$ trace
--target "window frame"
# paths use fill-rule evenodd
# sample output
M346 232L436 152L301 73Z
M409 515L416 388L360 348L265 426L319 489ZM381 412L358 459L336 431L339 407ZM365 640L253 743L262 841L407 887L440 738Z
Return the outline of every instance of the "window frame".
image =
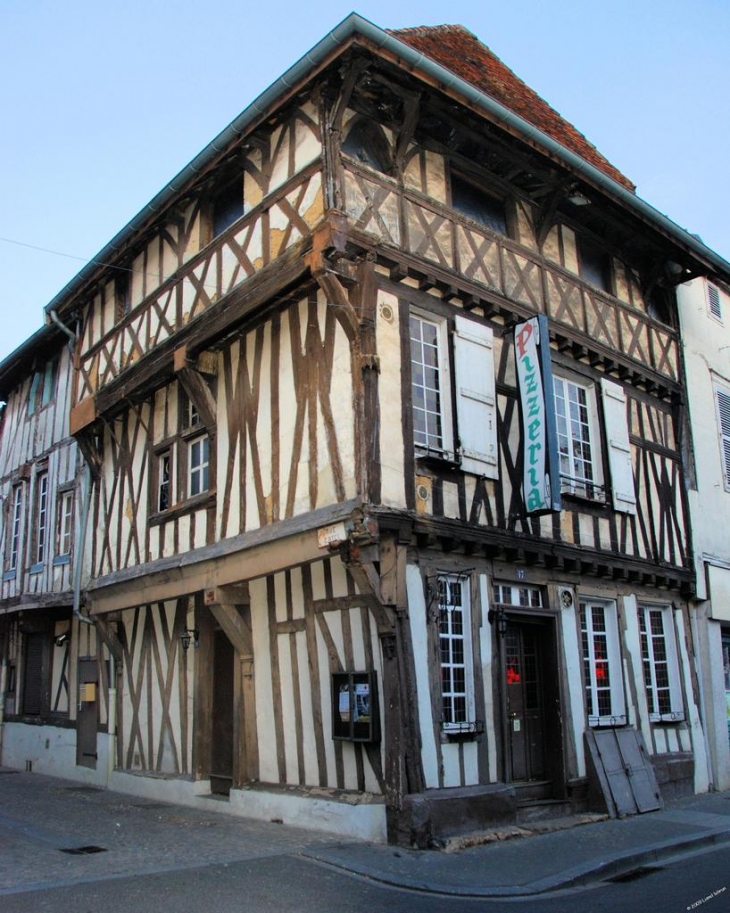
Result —
M580 599L577 615L585 708L588 725L592 728L610 728L627 725L627 713L618 622L618 609L615 601L587 596ZM599 692L608 693L610 713L600 712ZM607 669L602 671L603 676L608 672L608 685L599 685L598 663L604 663ZM605 656L596 656L597 639L605 635ZM603 631L593 617L594 610L601 610L603 614ZM590 609L590 623L585 623L589 621L588 609Z
M186 449L186 495L188 499L199 497L210 491L211 465L211 440L207 430L185 439ZM201 445L201 457L199 461L193 461L194 447ZM200 477L199 483L193 480L199 475ZM198 489L193 491L194 486Z
M34 568L42 567L48 556L48 534L50 527L49 474L46 466L36 473L34 481L33 506L33 532L32 553L34 559L31 563Z
M345 134L340 146L341 153L359 166L367 168L381 175L391 177L393 172L393 156L390 142L382 125L363 115L354 115L347 125Z
M509 214L506 200L504 195L486 186L484 182L453 165L449 166L449 204L451 209L461 217L467 219L481 228L485 228L497 235L508 238L511 236ZM460 203L457 199L462 192L474 193L475 205ZM482 202L487 203L488 214L488 222L477 213ZM489 206L494 203L494 214ZM494 216L499 209L499 219Z
M574 232L579 277L586 283L608 295L615 296L613 259L610 253L599 243L584 234L579 229ZM596 276L600 277L600 281L595 281ZM598 263L599 258L603 263Z
M437 576L436 634L439 662L440 704L441 712L440 727L445 735L469 735L479 732L479 726L476 716L476 693L474 677L474 644L472 631L473 613L471 594L471 580L468 574L442 571ZM452 587L459 587L459 604L452 602ZM457 610L460 617L459 626L455 622ZM457 706L457 702L462 702L463 710ZM463 676L463 687L458 686ZM444 620L447 624L444 631ZM445 644L448 649L444 652Z
M59 490L57 497L57 536L56 555L60 558L70 555L73 547L75 491L72 487Z
M594 502L605 503L607 499L605 468L603 462L602 440L597 393L594 383L584 378L558 370L553 371L553 386L561 493ZM584 393L587 419L583 424L588 432L587 442L590 448L590 465L594 478L588 479L563 472L563 459L568 460L570 468L574 471L574 455L575 444L585 444L583 440L576 441L573 435L573 424L570 419L569 400L558 391L558 384L570 386ZM567 438L567 451L565 455L561 452L561 440L563 436ZM561 416L558 405L562 401L565 405L565 414ZM561 429L561 421L565 424L566 434Z
M210 241L218 238L245 215L244 188L244 176L241 172L219 186L211 193L209 209Z
M449 341L448 322L446 318L412 307L409 313L411 415L413 426L413 445L417 456L430 457L453 461L456 459L455 451L454 424L452 398L453 385ZM432 368L425 361L416 363L413 357L413 348L412 323L413 319L432 327L436 330L437 367L439 383L437 390L439 405L439 413L427 411L425 393L428 389L425 376L426 369ZM417 407L427 415L438 415L440 426L440 441L438 446L430 446L429 437L435 437L426 425L425 432L416 431L416 411ZM417 386L414 368L415 363L423 369L424 383ZM424 391L424 405L422 410L416 404L416 386ZM424 432L427 438L425 442L418 441L416 436Z
M42 366L35 369L32 375L28 396L26 413L29 418L50 405L54 397L57 385L60 356L56 354L47 360Z
M9 532L7 558L6 573L15 576L22 566L23 538L23 524L24 482L19 482L12 487L12 500L10 504L10 513L8 527Z
M679 663L672 607L668 605L645 603L639 603L638 608L641 657L650 723L685 721L685 716L680 677ZM661 620L661 632L656 634L651 627L650 620L651 614L658 615ZM658 682L657 667L666 664L666 685L659 686ZM657 658L655 641L663 640L664 659ZM661 710L660 692L665 693L669 701L669 709ZM647 635L651 629L651 638Z
M154 524L163 523L200 506L204 502L215 496L216 464L216 436L214 428L209 428L202 420L197 407L183 386L179 383L176 395L177 403L177 431L154 445L150 458L150 478L148 491L149 519ZM201 440L207 441L207 458L202 465L192 459L191 454L193 448ZM205 478L200 478L207 486L194 492L193 473L204 473ZM168 493L167 507L162 507L161 494L166 484ZM164 479L165 460L169 461L167 479Z

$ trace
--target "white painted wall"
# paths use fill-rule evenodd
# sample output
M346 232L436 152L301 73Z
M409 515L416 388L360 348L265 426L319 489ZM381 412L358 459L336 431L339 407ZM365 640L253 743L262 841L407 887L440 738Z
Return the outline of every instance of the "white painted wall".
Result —
M715 400L715 383L730 390L730 296L721 291L720 300L723 318L719 319L710 313L706 280L697 279L678 288L678 300L692 439L692 452L696 474L696 488L687 488L697 577L698 605L694 607L693 638L696 642L695 673L700 684L699 709L707 735L712 786L717 789L730 789L730 749L726 724L722 725L724 714L724 686L720 634L720 623L730 624L730 537L726 534L730 524L730 492L724 488L723 463Z

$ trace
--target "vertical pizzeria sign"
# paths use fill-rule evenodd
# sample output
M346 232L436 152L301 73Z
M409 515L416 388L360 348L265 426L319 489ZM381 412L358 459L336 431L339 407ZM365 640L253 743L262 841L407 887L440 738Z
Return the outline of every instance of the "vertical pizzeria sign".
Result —
M547 319L543 314L515 325L514 346L520 398L523 448L523 494L527 513L538 514L560 510L560 486L554 396Z

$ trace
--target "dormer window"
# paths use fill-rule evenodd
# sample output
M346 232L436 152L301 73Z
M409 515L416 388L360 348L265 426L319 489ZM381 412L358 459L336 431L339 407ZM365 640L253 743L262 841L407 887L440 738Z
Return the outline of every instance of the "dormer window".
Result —
M451 197L452 207L466 217L503 235L507 235L507 222L504 201L490 193L471 180L453 172L451 172Z
M391 155L389 143L383 130L379 125L365 118L359 117L353 120L342 144L342 151L349 156L361 163L373 169L386 174L391 173Z
M213 198L211 222L212 226L212 236L216 238L243 215L244 208L242 179L238 177L218 192Z

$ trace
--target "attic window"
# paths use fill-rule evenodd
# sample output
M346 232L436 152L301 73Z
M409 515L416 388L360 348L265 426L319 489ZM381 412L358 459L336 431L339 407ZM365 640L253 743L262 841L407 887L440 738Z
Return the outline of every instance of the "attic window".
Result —
M386 174L391 173L391 155L388 141L382 128L377 124L365 118L356 118L352 123L342 144L342 151L366 166Z
M212 236L217 237L243 215L243 198L242 181L240 176L218 192L213 198L212 211Z
M453 172L451 172L451 198L453 208L463 215L501 234L507 235L507 223L504 202L469 180Z
M579 267L579 274L585 281L608 293L612 293L610 257L607 252L590 240L583 236L577 235L576 237Z

